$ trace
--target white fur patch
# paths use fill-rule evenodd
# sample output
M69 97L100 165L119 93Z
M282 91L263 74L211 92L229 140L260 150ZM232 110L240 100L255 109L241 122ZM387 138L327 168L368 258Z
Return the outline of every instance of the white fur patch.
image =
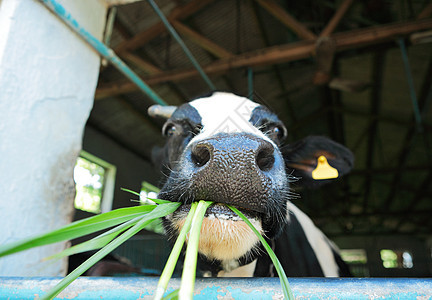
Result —
M201 117L203 127L201 133L196 136L191 142L205 139L218 133L251 133L273 143L271 140L249 122L253 111L253 110L260 105L244 97L241 97L230 93L220 92L215 92L212 96L195 100L189 103L193 107L198 111Z
M240 267L238 267L238 263L236 268L229 272L225 271L225 267L224 270L218 272L217 277L253 277L257 262L257 258L255 260L248 264Z
M288 219L290 210L296 217L301 225L310 244L314 252L323 271L325 277L339 277L339 269L334 257L332 250L331 244L324 234L315 226L310 218L295 206L295 205L288 201L287 203Z
M259 245L259 240L255 234L244 221L240 220L236 221L232 219L224 219L217 217L205 217L202 224L198 248L199 252L211 260L216 259L224 261L235 260L240 258ZM184 224L185 218L173 218L172 220L173 224L179 233ZM248 219L262 235L263 231L261 221L256 219Z

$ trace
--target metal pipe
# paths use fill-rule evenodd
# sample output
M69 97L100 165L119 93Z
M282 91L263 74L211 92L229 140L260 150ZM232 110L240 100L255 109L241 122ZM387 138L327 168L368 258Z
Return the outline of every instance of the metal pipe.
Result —
M426 278L295 278L289 278L289 282L296 299L430 299L432 295L432 278ZM157 285L158 277L79 277L59 295L57 299L151 299ZM195 284L194 299L283 299L279 278L198 278ZM40 278L30 277L24 278L0 277L0 294L3 299L32 299L36 296L41 296L58 282L60 278ZM167 292L171 292L180 286L180 278L171 278Z
M410 96L412 102L414 113L414 115L417 126L418 131L423 131L422 124L422 119L415 90L414 81L412 75L408 57L406 47L403 38L399 38L398 41L401 51L405 71L407 78L409 88Z
M117 8L115 7L111 7L108 12L108 15L106 23L105 30L103 38L103 43L106 45L110 44L111 37L117 12ZM103 58L101 62L102 66L106 67L108 64L108 63L107 59Z
M101 55L110 62L121 72L134 83L148 96L156 103L164 106L168 104L160 98L148 85L144 82L116 55L114 51L101 42L82 27L64 7L55 0L39 0L64 22L67 25L89 44L93 48Z
M171 25L163 13L157 5L153 0L148 0L149 3L155 11L167 29L179 44L187 56L194 66L198 71L201 76L213 92L216 89L214 85L201 67L198 62L194 57L181 38L175 30Z

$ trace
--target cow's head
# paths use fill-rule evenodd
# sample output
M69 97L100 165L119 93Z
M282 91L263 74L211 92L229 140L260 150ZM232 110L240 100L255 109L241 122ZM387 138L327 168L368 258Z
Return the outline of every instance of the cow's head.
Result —
M239 259L248 260L254 256L254 250L259 241L247 225L223 204L231 204L242 211L260 232L271 238L275 237L281 230L287 221L287 202L290 198L290 183L295 180L299 183L316 184L310 175L317 165L318 156L325 155L329 163L343 175L351 169L353 160L351 152L342 146L323 137L310 137L296 143L280 147L287 135L287 130L277 116L266 108L245 98L228 93L217 92L208 97L198 99L174 109L163 127L163 133L167 139L165 147L154 152L154 161L165 167L167 179L159 195L161 199L180 202L184 204L175 212L165 218L164 225L170 237L176 237L184 222L192 202L202 200L210 200L216 202L207 210L200 237L199 252L210 260L218 260L225 264ZM158 111L153 108L153 115L164 115Z

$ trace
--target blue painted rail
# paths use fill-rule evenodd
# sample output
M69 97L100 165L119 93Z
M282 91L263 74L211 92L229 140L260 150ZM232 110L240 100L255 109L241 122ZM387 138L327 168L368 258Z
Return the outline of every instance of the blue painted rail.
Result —
M404 278L308 278L291 278L289 281L296 299L432 299L432 279ZM60 294L57 299L151 299L159 278L151 277L107 277L103 278L93 277L80 277ZM283 295L278 278L203 278L196 281L194 299L282 299ZM36 299L58 282L59 278L32 278L0 277L0 299ZM180 280L175 278L170 281L168 292L180 286Z

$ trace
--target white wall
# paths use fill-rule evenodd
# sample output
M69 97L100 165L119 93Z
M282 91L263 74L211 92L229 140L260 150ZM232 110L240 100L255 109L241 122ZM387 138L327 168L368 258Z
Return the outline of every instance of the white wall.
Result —
M81 147L83 129L93 104L93 97L97 82L100 60L98 54L94 51L37 0L1 0L0 5L0 196L0 244L9 243L22 238L51 230L66 224L70 221L73 210L74 187L72 174L75 161ZM65 261L42 263L41 259L64 248L66 244L62 243L57 245L35 249L0 259L0 276L32 276L36 275L53 276L64 275L66 266ZM81 25L98 38L102 37L107 9L103 1L97 0L59 0Z

